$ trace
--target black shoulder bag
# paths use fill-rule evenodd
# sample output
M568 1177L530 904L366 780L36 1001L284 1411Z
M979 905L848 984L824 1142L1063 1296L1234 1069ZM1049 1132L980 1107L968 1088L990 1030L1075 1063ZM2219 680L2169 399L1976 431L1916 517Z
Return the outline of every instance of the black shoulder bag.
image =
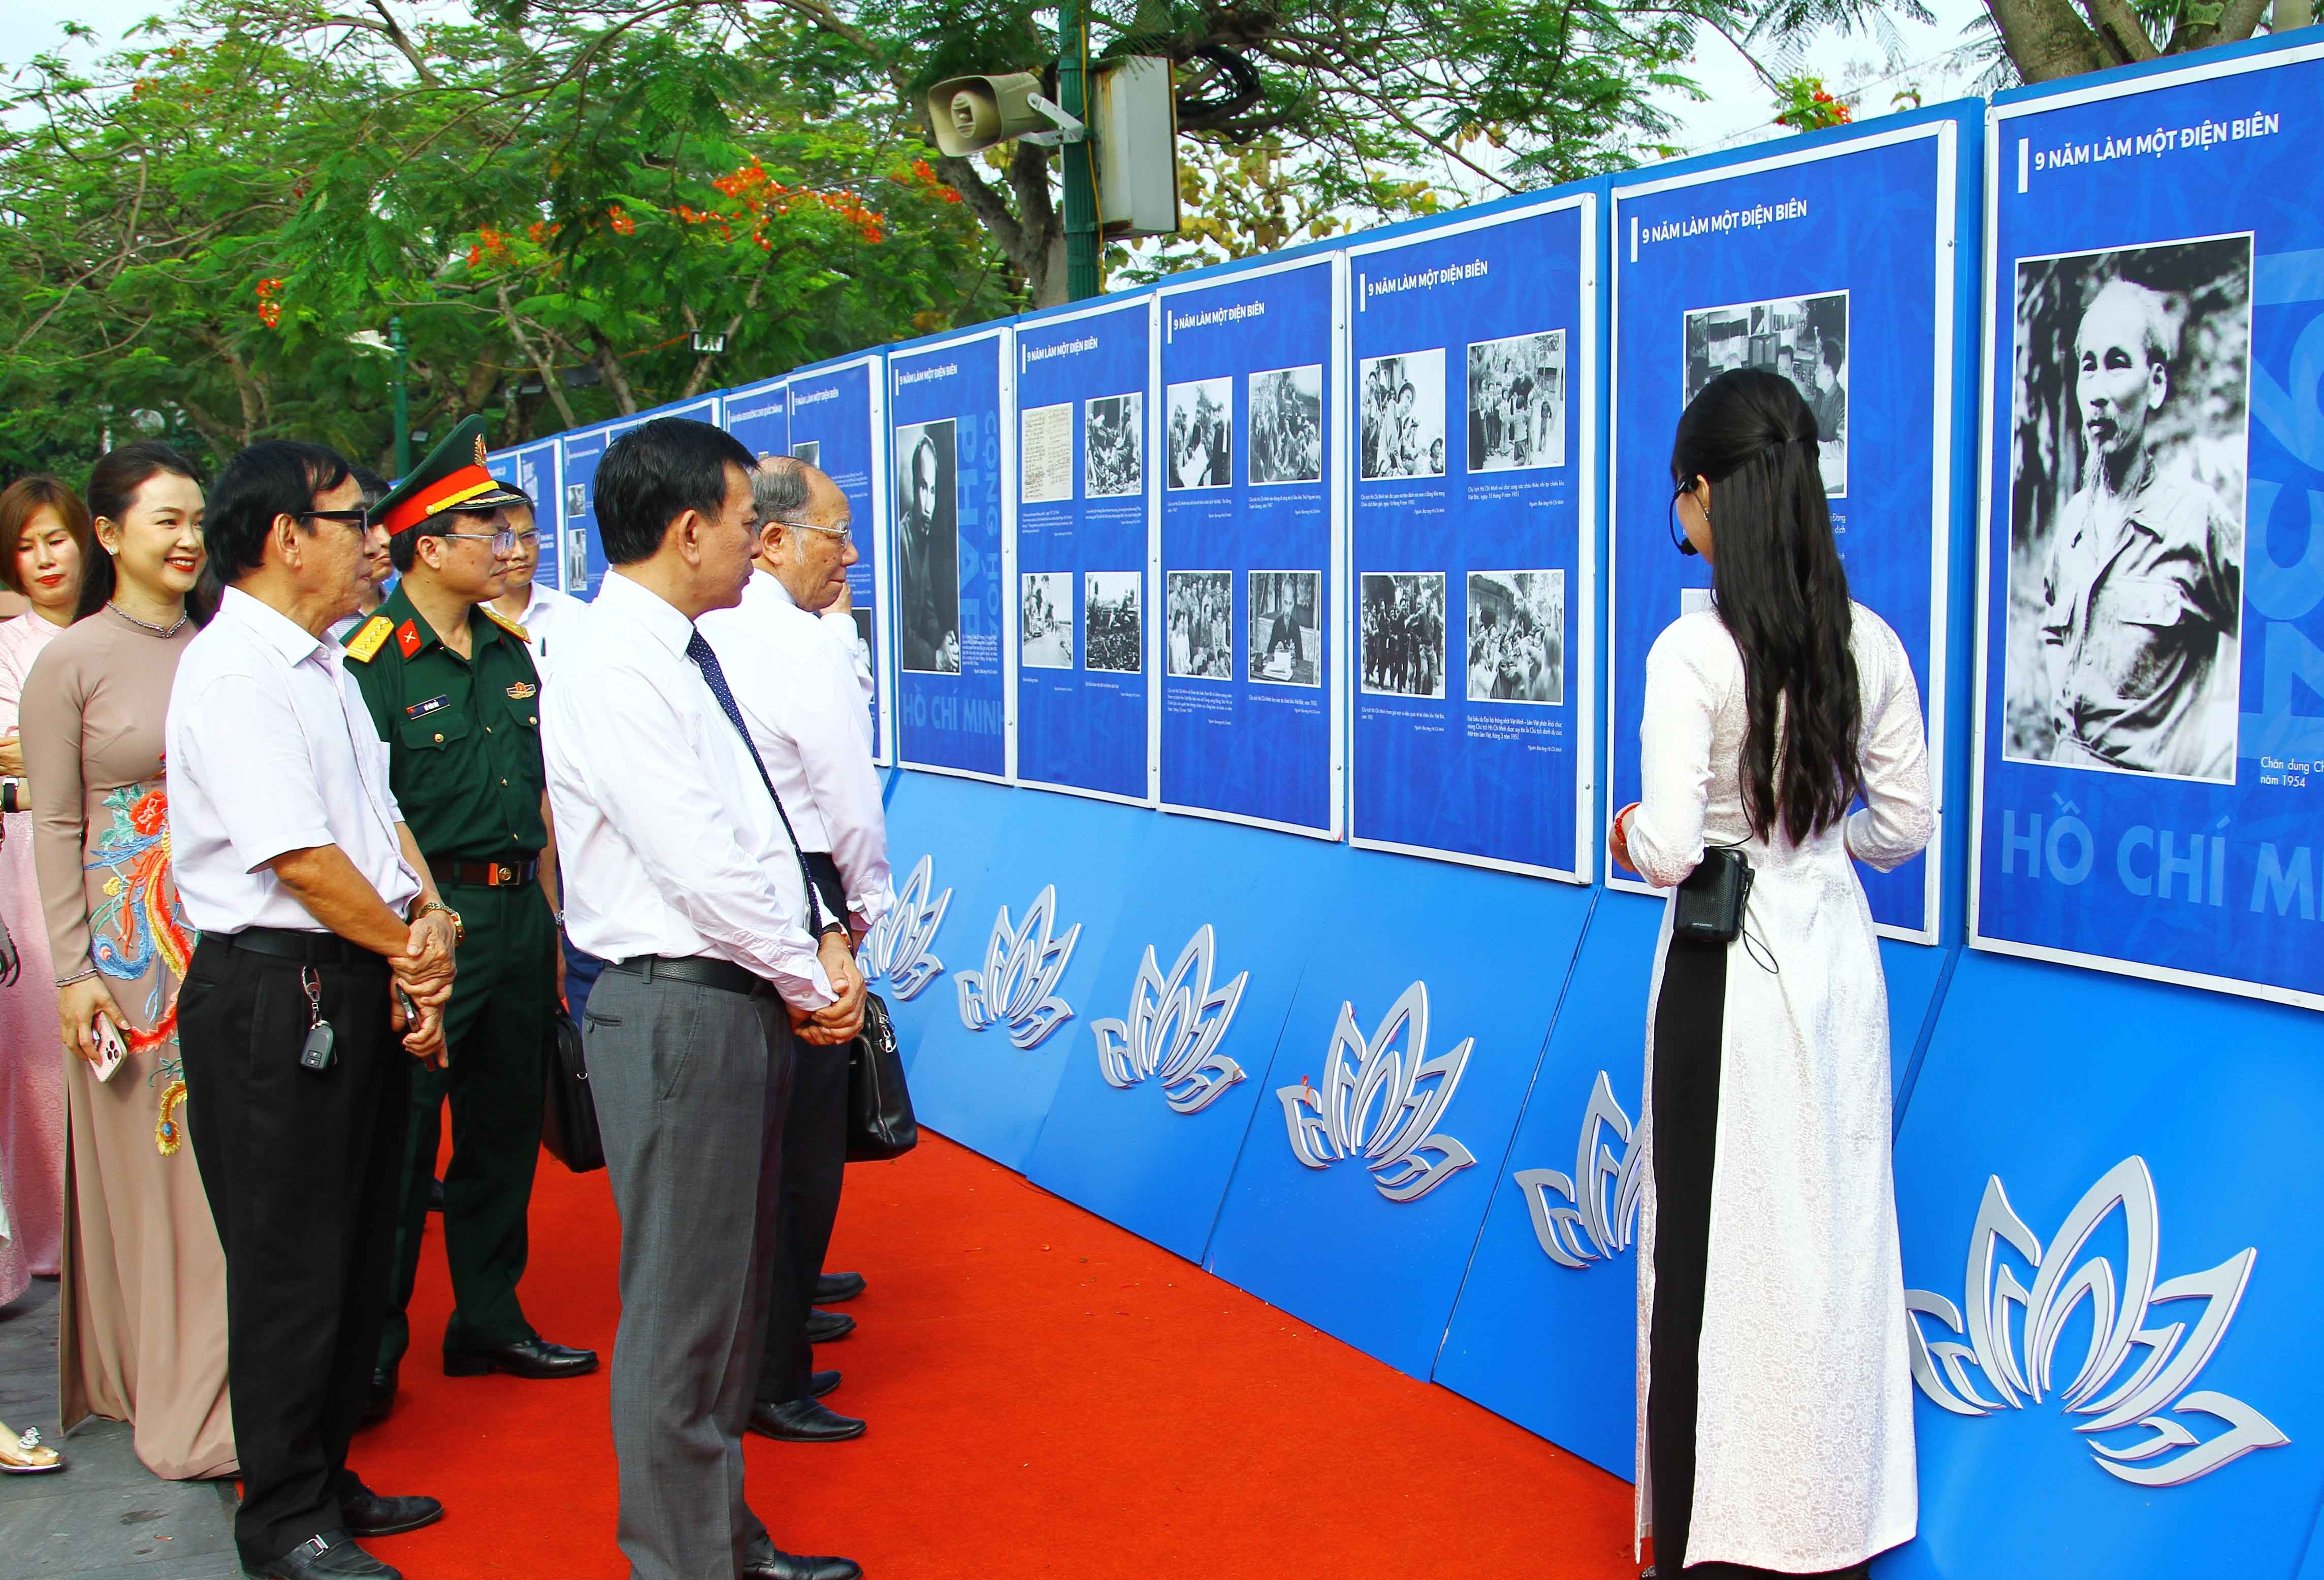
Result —
M1731 943L1741 935L1753 872L1747 855L1738 846L1707 846L1701 862L1677 887L1673 921L1673 937L1688 941L1711 943Z

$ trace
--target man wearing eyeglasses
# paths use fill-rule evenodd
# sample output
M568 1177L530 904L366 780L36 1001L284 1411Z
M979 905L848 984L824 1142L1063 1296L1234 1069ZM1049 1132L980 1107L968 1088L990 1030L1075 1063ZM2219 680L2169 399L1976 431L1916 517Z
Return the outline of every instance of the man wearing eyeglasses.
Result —
M410 1333L406 1311L416 1277L446 1099L453 1111L454 1148L444 1175L443 1238L456 1305L442 1338L446 1374L573 1377L596 1369L596 1354L544 1341L526 1320L516 1291L528 1259L527 1216L541 1128L544 1052L561 975L554 850L540 731L540 678L521 629L493 611L517 546L505 508L522 499L484 472L483 421L471 417L378 504L399 585L347 642L349 667L389 757L391 785L437 884L465 923L458 983L446 1013L447 1065L414 1078L389 1299L367 1412L374 1419L391 1408Z
M845 921L856 945L892 904L881 786L872 758L871 724L856 679L853 626L823 615L845 592L847 568L857 561L847 498L827 475L793 457L762 461L752 480L760 535L752 575L738 607L707 612L696 621L726 673L758 754L789 817L825 911ZM844 1175L849 1045L801 1043L797 1049L786 1119L764 1349L751 1419L751 1428L782 1441L822 1442L859 1437L865 1424L820 1402L841 1380L838 1371L814 1371L813 1342L844 1337L855 1325L847 1315L816 1310L816 1301L852 1299L864 1285L857 1273L820 1274L840 1200Z
M550 677L555 653L561 653L566 632L585 605L582 601L539 579L542 544L533 501L519 489L508 490L515 497L504 508L515 541L503 592L492 601L491 608L506 620L524 629L531 655L544 682ZM553 528L549 547L555 548Z

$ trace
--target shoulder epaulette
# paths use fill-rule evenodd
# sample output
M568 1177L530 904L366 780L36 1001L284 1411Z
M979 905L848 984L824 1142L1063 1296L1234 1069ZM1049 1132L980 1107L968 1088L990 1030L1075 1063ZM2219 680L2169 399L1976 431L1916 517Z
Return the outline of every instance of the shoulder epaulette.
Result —
M346 652L355 661L367 663L374 658L392 631L392 623L385 615L374 615L353 634L346 643Z
M484 615L522 642L530 644L529 633L523 626L503 616L487 603L476 606Z

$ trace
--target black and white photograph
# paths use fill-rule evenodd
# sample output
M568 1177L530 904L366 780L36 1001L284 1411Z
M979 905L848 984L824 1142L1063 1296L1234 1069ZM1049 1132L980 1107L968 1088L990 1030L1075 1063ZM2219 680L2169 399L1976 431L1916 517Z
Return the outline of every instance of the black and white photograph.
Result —
M2243 565L2246 549L2253 293L2253 238L2244 234L2019 261L2015 288L2004 755L2013 760L2226 784L2236 776Z
M1142 464L1142 394L1131 393L1092 399L1086 402L1085 493L1092 500L1139 494L1144 485Z
M1445 695L1446 642L1444 573L1364 573L1361 577L1360 637L1361 687L1365 693L1435 698Z
M1074 577L1071 573L1025 573L1020 574L1019 627L1020 663L1025 667L1071 669L1074 666L1073 615Z
M898 426L895 430L896 526L902 669L912 672L957 674L961 666L955 420L949 418Z
M789 453L792 457L812 467L819 467L820 442L816 440L798 441L791 446Z
M1560 329L1471 344L1466 347L1468 470L1472 473L1561 467L1565 464L1566 397L1565 331Z
M1554 705L1563 703L1564 573L1563 569L1471 572L1467 575L1466 648L1468 701Z
M1167 600L1168 622L1167 672L1170 676L1226 680L1233 678L1231 573L1222 571L1173 571L1167 574Z
M1828 498L1847 494L1849 295L1843 291L1688 310L1683 316L1684 400L1689 402L1713 377L1738 367L1757 367L1777 372L1794 381L1818 422L1819 461Z
M1142 671L1142 640L1141 602L1143 574L1137 571L1093 571L1084 574L1084 666L1090 670L1135 674Z
M1314 482L1322 480L1323 455L1323 369L1319 363L1305 366L1255 372L1249 376L1248 482L1251 487Z
M565 514L568 519L580 517L587 513L587 491L585 483L575 482L567 485L565 489Z
M1167 486L1173 491L1229 488L1232 483L1233 420L1232 378L1222 377L1170 385L1167 390Z
M1446 466L1443 349L1433 348L1418 352L1363 360L1360 370L1360 476L1363 481L1443 476Z
M1021 410L1019 456L1021 503L1062 502L1073 499L1073 408L1068 402Z
M1254 683L1309 686L1320 686L1322 649L1320 572L1311 571L1253 571L1247 573L1249 652L1248 678Z
M567 529L562 536L564 553L564 579L562 590L577 594L586 585L587 572L587 540L586 528L576 527Z

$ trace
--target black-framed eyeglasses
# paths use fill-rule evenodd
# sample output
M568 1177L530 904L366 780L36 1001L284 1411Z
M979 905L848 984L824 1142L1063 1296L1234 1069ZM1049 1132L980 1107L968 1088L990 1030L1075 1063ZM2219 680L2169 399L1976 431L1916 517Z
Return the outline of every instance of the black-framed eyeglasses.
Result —
M457 541L476 541L489 543L495 556L513 554L517 546L518 535L513 528L504 527L492 533L457 533L447 532L435 535L447 540Z
M350 528L360 537L367 534L371 525L370 512L365 508L348 510L311 510L301 514L300 520L323 519L335 521Z
M1687 536L1676 515L1676 508L1680 500L1687 497L1693 492L1692 483L1678 484L1668 504L1668 526L1674 547L1683 556L1695 556L1700 551Z

